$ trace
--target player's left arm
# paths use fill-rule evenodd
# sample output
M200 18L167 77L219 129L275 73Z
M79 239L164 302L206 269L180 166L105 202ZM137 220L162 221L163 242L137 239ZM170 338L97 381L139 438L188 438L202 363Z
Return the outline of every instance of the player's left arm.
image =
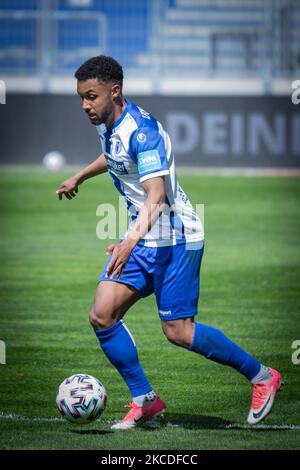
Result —
M143 206L140 211L138 216L132 229L127 235L127 237L119 244L111 244L107 249L106 254L108 255L112 254L112 257L106 271L106 276L112 278L118 274L118 279L119 279L130 256L131 252L135 246L146 234L153 226L161 214L165 203L165 185L163 176L156 176L141 183L147 193L147 197Z

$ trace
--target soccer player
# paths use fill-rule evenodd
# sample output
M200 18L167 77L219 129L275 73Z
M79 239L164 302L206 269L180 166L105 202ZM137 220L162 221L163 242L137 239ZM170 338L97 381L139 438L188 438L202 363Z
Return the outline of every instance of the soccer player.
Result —
M126 382L132 397L128 413L111 429L129 429L162 414L166 408L165 402L156 395L140 363L135 342L123 319L129 308L141 298L155 294L163 332L170 342L219 363L232 367L245 376L252 385L252 401L248 419L249 424L258 423L270 412L275 396L281 385L281 374L272 368L265 366L229 339L219 330L195 321L199 294L199 275L204 246L204 233L200 220L177 180L170 138L159 122L150 114L129 101L122 94L123 70L119 63L111 57L101 55L88 60L76 70L77 91L90 122L95 125L101 141L102 153L96 160L70 179L63 182L57 191L58 199L76 197L78 186L88 179L108 171L116 188L122 196L130 213L128 230L119 242L108 246L106 253L109 257L100 277L89 319L104 353Z

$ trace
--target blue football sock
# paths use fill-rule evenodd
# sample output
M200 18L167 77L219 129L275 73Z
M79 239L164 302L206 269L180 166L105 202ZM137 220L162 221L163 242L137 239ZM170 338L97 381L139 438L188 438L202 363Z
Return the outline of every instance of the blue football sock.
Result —
M131 334L125 325L122 320L120 320L110 327L102 330L95 330L96 335L100 343L102 350L110 361L117 369L125 381L130 390L132 397L140 396L146 394L152 390L147 378L139 362L136 346Z
M228 338L220 331L210 326L198 323L194 323L195 327L194 338L189 350L202 354L207 358L219 363L230 366L234 368L250 380L254 378L258 373L261 366L260 362L246 352Z

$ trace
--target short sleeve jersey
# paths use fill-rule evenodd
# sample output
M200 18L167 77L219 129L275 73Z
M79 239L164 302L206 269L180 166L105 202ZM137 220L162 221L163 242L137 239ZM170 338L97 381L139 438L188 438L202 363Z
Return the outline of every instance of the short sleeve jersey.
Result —
M170 138L160 123L149 113L127 100L125 109L111 129L106 129L104 124L97 127L101 142L103 152L106 159L108 171L115 186L123 198L130 214L128 229L124 236L131 230L137 217L147 198L147 194L142 184L146 180L160 176L164 176L166 198L163 212L151 229L144 237L145 246L153 247L174 245L180 243L201 242L204 238L203 225L185 193L179 184L176 175L174 158Z

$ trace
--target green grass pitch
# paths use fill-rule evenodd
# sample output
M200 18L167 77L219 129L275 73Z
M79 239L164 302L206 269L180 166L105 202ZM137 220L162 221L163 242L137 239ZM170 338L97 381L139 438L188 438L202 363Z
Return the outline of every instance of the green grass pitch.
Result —
M201 291L198 320L218 328L264 363L279 369L283 374L286 385L276 401L272 412L258 429L244 426L251 399L251 387L245 379L233 370L217 364L168 343L161 330L154 296L139 301L127 314L126 321L137 343L140 359L156 392L168 403L163 426L120 433L109 430L112 421L123 416L130 397L127 387L101 351L88 320L98 276L105 262L105 248L110 241L100 241L96 236L96 207L102 202L118 204L118 196L107 174L84 183L76 199L57 201L55 194L58 184L71 173L47 174L43 170L1 171L1 308L0 339L6 343L6 365L0 365L0 449L160 449L300 449L300 401L299 388L300 366L292 363L292 341L300 340L299 287L300 180L292 178L258 178L193 176L183 175L179 178L192 203L205 203L206 248L201 271ZM108 392L108 405L100 420L87 426L74 426L61 419L55 403L57 387L64 378L76 372L90 373L104 382Z

